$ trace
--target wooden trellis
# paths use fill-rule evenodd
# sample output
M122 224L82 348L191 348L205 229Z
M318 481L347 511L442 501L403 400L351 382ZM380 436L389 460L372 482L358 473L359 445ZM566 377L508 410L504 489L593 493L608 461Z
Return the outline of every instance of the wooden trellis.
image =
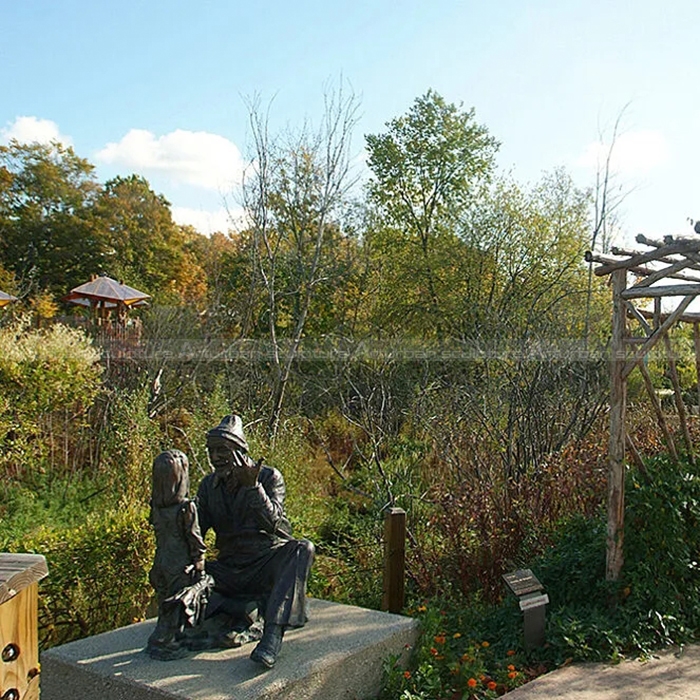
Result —
M654 390L643 358L661 341L667 350L670 377L673 384L675 401L686 451L691 462L694 458L686 410L682 400L676 367L668 332L678 322L693 323L694 329L696 364L700 373L700 314L687 312L689 305L700 293L700 236L682 237L669 236L656 241L639 234L635 240L649 250L641 251L613 248L611 257L587 252L586 261L600 264L593 270L597 276L610 276L613 301L611 360L610 420L606 576L607 580L618 580L624 559L624 470L626 446L635 462L641 461L631 438L625 430L627 379L635 368L639 367L671 456L677 460L677 450L658 397ZM644 333L640 336L631 336L627 318L634 318ZM662 299L682 298L671 311L662 307ZM653 310L640 307L640 302L648 303L653 300ZM635 278L634 284L628 286L630 276ZM700 382L697 401L700 406Z

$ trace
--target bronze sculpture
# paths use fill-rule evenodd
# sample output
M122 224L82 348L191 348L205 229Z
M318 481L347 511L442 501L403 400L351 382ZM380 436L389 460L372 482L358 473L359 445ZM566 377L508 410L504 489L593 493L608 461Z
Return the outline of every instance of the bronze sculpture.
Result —
M154 460L152 470L152 492L150 520L154 528L156 537L156 554L148 578L156 592L158 603L158 620L155 629L149 638L146 650L153 658L164 660L179 658L187 652L186 630L194 628L202 620L213 581L204 571L204 559L205 547L199 527L197 510L194 501L189 498L188 460L185 454L175 449L159 454Z
M250 459L240 416L225 416L220 424L207 433L207 449L214 472L203 479L198 490L197 504L202 535L211 528L215 531L218 559L206 563L206 570L214 578L214 592L207 611L208 618L226 612L246 618L245 624L228 629L218 641L218 646L236 646L259 636L260 621L255 623L255 606L264 619L262 637L250 656L252 660L269 668L274 665L280 650L285 629L303 626L306 622L306 586L314 552L313 544L307 540L293 538L290 525L284 511L285 485L280 471Z

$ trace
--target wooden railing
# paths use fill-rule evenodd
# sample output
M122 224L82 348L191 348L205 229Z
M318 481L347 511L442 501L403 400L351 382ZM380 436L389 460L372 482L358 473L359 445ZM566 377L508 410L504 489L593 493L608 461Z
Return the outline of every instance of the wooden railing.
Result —
M38 700L39 694L38 607L38 581L48 574L45 558L41 555L0 553L0 697L4 700Z

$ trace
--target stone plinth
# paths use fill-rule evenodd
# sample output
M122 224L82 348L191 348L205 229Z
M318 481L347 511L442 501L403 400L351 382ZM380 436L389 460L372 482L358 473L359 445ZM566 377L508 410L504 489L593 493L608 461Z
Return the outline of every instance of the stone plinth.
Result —
M406 653L405 646L414 643L417 632L417 622L411 618L318 600L309 599L309 622L305 628L291 631L286 635L281 653L274 668L268 671L248 659L253 643L238 649L200 652L193 652L187 658L171 661L155 661L142 651L156 621L151 620L50 649L42 654L42 700L69 700L92 698L96 700L299 700L358 700L373 697L379 691L383 661L393 654Z

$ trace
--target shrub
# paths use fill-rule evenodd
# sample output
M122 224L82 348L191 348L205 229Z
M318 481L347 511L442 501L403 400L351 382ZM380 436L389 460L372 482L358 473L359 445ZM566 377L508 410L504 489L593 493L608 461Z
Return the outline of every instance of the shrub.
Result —
M0 472L5 479L31 479L37 474L50 472L54 477L90 462L85 445L89 445L88 412L100 390L102 370L99 363L99 354L82 332L57 324L43 330L30 329L27 318L0 329L0 438L2 445L0 456Z
M154 554L154 541L147 519L147 510L120 503L120 507L91 514L81 526L70 528L55 528L46 526L8 545L10 551L36 552L46 557L50 575L40 583L39 610L40 645L43 649L128 624L142 618L153 593L147 576Z
M597 660L615 658L622 654L645 654L656 647L684 643L695 638L700 630L700 570L697 563L700 546L700 479L690 464L674 465L663 455L647 461L645 472L630 471L626 480L627 498L625 528L625 562L618 583L605 582L605 518L577 519L560 532L557 542L534 567L545 586L551 599L548 635L553 646L559 649L558 661L569 656L576 659Z

